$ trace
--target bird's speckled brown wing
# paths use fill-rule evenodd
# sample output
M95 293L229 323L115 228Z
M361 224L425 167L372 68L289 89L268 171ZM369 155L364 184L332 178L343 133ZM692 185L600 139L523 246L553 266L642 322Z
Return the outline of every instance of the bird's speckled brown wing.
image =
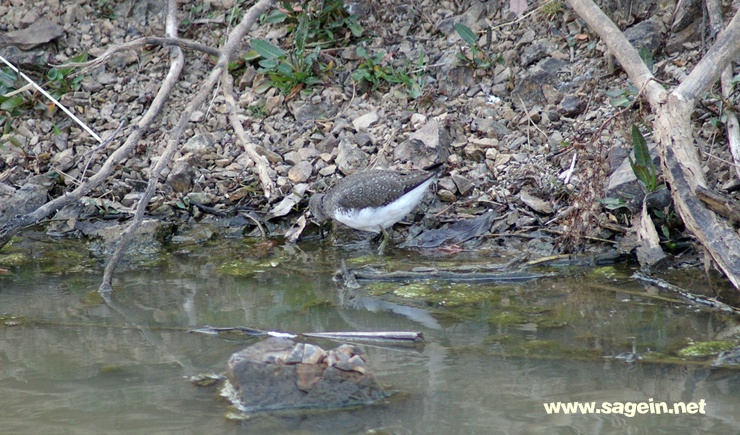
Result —
M386 205L392 202L434 176L436 174L425 171L413 171L406 173L391 171L375 170L351 175L340 180L332 190L330 198L326 198L342 209L373 207L378 207Z

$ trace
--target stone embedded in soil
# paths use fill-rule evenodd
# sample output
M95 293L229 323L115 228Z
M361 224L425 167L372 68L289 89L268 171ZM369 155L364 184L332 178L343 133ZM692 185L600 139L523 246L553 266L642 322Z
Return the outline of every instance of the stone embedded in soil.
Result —
M521 58L521 65L526 67L547 57L555 50L557 46L555 43L548 40L540 40L530 45L526 45L522 51Z
M360 147L364 147L367 146L372 145L372 139L370 135L366 132L365 131L361 131L354 135L354 140L356 144Z
M64 28L46 19L39 20L38 16L32 17L26 16L21 20L23 24L32 24L22 30L15 31L6 33L0 37L0 43L3 47L11 45L16 46L22 50L29 50L34 47L51 41L61 36L64 32Z
M692 23L700 20L701 19L703 0L689 0L687 1L682 1L677 4L673 17L673 22L671 25L671 32L676 33L681 31L688 27Z
M327 352L315 345L298 343L282 338L270 337L232 355L228 361L227 374L228 383L222 392L239 409L246 412L253 411L302 408L334 408L365 404L382 399L388 396L369 371L364 360L364 354L351 352L341 346Z
M74 155L74 152L72 148L67 148L52 157L51 162L54 168L59 171L65 172L70 168L76 163Z
M586 107L585 102L580 98L574 95L566 95L562 100L558 108L562 114L568 117L574 117L582 114Z
M312 147L303 147L297 150L297 152L299 157L299 160L303 161L307 161L312 159L318 156L319 154L318 150L316 148Z
M193 179L195 178L196 172L194 168L186 161L177 161L168 175L166 179L166 184L172 188L175 192L182 193L188 192L192 185Z
M338 153L335 162L338 168L343 174L348 175L363 169L368 165L369 160L367 155L355 144L346 139L341 141L338 147Z
M560 85L561 81L557 74L560 69L566 67L569 63L553 58L549 58L540 62L521 75L512 93L514 97L513 102L516 107L523 110L522 102L527 109L530 109L536 105L544 106L548 103L541 88L545 85L550 85L557 87Z
M290 151L284 154L283 155L283 160L287 163L293 165L295 165L302 160L297 152L298 151Z
M312 174L313 167L308 161L302 161L297 164L289 169L288 174L288 179L293 183L301 183L305 182L309 179Z
M665 45L665 49L666 53L671 54L682 52L684 49L684 44L695 42L700 39L704 27L701 19L697 19L680 31L671 35Z
M22 215L33 211L45 203L47 198L48 193L52 185L45 176L36 176L33 181L25 183L19 190L11 192L9 188L7 192L0 192L0 225L11 219L17 215Z
M635 48L639 50L643 47L647 48L654 56L656 54L662 43L663 39L661 35L663 25L654 19L648 19L628 28L624 31L624 35Z
M437 195L441 201L449 203L454 203L457 199L457 198L454 193L446 189L440 189L437 193Z
M422 168L437 162L442 162L446 160L450 153L449 147L453 141L448 131L435 120L431 120L425 125L414 133L410 135L408 139L395 148L393 155L394 159L406 162L413 162L416 167Z
M325 167L319 170L319 175L320 175L324 177L332 175L337 172L336 171L337 169L336 165L332 164Z
M159 254L164 249L159 240L164 240L173 230L172 225L165 225L160 219L144 219L137 228L131 241L126 250L126 255L130 257L147 257ZM123 231L128 227L129 223L121 224L105 221L86 222L82 221L77 223L77 228L90 239L90 249L93 254L100 256L108 256L112 255Z
M379 116L377 112L370 112L359 117L352 121L353 126L357 132L361 131L366 130L373 125L379 120Z
M439 188L444 189L446 189L450 191L454 191L456 190L456 186L454 182L451 177L444 177L440 179L439 180L437 184L438 184Z
M206 192L189 192L186 196L191 202L203 205L210 205L216 203L217 199L213 194Z
M522 202L533 210L541 214L551 214L553 211L552 205L547 201L545 201L540 198L533 195L529 192L523 189L520 193L520 198Z
M213 136L209 132L204 134L198 134L192 137L184 144L182 148L183 152L191 152L196 155L202 155L213 151L215 141Z
M458 191L462 196L466 196L472 191L475 186L473 182L467 178L459 175L452 175L451 177L453 181L456 186Z

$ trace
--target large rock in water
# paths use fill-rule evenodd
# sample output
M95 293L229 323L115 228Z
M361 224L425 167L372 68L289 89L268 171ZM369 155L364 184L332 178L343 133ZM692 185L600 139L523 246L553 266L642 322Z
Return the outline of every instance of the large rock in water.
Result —
M227 377L228 381L222 392L242 412L299 408L335 408L370 403L388 396L365 366L364 354L358 347L344 344L332 350L326 351L314 345L294 342L288 339L271 337L232 355L228 362Z

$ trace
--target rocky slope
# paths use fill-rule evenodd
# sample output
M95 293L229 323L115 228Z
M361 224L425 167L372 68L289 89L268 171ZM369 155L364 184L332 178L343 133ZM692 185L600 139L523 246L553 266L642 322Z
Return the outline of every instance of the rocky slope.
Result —
M282 234L296 220L308 194L332 184L335 177L368 167L418 168L439 160L448 164L426 213L411 217L432 228L491 209L498 213L489 232L496 234L531 234L534 238L489 238L485 241L538 255L581 249L597 239L620 242L622 250L631 250L630 218L643 192L624 159L631 146L630 126L636 122L649 139L650 113L643 109L622 72L611 62L605 47L561 1L534 5L519 19L508 11L508 2L410 0L406 2L379 0L347 4L364 30L361 38L343 32L343 39L318 54L318 84L285 95L269 85L254 59L235 65L243 126L271 165L270 174L281 192L268 203L263 197L251 162L230 129L224 99L219 93L193 117L183 145L148 210L162 222L176 223L182 232L197 222L228 221L232 233L255 228L247 213L263 223L271 234ZM5 110L5 133L0 148L0 221L32 209L98 170L115 143L93 153L95 140L33 91L22 92L28 104L15 111ZM0 48L1 55L37 78L45 63L59 64L85 51L96 57L112 44L164 34L164 1L13 1L0 8L0 26L9 36L45 19L63 30L52 42L28 49L15 41ZM100 236L98 227L82 221L90 217L130 215L148 178L149 166L158 158L180 113L213 65L211 56L187 49L185 71L155 127L106 183L91 191L85 201L60 211L47 230L56 235L82 234ZM50 80L46 86L71 86L61 99L103 137L112 133L122 121L132 126L151 101L168 69L168 49L152 45L143 50L124 52L79 79ZM656 75L670 87L687 74L703 54L701 12L688 9L674 15L675 3L640 2L634 9L610 14L631 40L652 54ZM181 36L216 48L223 40L234 17L249 7L241 2L223 0L180 5ZM709 98L696 119L696 129L703 143L707 177L714 186L727 186L734 178L720 125L719 101ZM249 38L261 38L287 50L291 47L290 25L265 21L253 28ZM658 198L656 224L673 240L679 240L681 225L670 218L670 201ZM456 23L465 24L479 39L475 45L462 39ZM364 68L372 80L355 81L352 74ZM246 39L240 56L252 49Z

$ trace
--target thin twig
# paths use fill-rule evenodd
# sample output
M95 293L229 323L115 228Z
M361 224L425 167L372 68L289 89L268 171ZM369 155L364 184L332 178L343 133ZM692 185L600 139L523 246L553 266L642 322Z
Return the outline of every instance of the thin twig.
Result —
M115 138L125 125L125 122L121 122L114 132L99 144L84 153L81 159L89 157L86 163L84 168L81 172L81 177L84 178L88 168L95 154L102 149L108 145Z
M170 135L166 148L149 173L150 178L145 191L137 207L136 213L134 218L120 238L117 248L106 267L99 292L112 291L111 282L113 272L143 219L146 208L155 191L159 177L171 160L179 146L181 137L189 123L190 117L196 109L202 106L218 82L244 37L259 17L263 13L273 4L273 0L259 0L244 16L239 24L230 34L219 55L216 65L189 104L182 112L177 124ZM176 0L169 0L168 4L167 27L167 34L173 37L176 31L176 14L177 4Z
M263 241L268 239L265 231L259 220L255 218L255 217L248 213L241 214L250 219L255 223L259 230L261 234L261 238Z
M521 103L524 110L525 115L527 118L530 124L536 128L536 130L540 132L543 136L546 142L548 140L548 136L547 135L532 119L529 113L526 105L522 99L523 98L519 97L520 103Z
M99 142L104 142L94 131L68 109L25 74L8 61L2 56L0 56L0 60L13 70L38 91L63 111L94 138Z
M219 50L215 48L191 40L174 37L145 37L134 40L111 47L98 57L90 61L77 63L67 63L59 65L55 65L56 68L64 68L68 67L83 68L75 74L81 73L101 65L115 54L124 51L138 49L148 45L171 46L175 46L200 51L213 56L219 56Z
M737 315L740 314L740 309L719 301L714 298L698 295L658 278L648 276L641 273L637 272L632 275L632 277L644 282L651 284L663 289L671 291L688 300L689 301L702 306Z
M266 158L257 151L257 148L253 142L249 140L238 116L236 108L237 104L234 96L233 79L227 69L222 72L223 93L229 112L229 120L237 139L241 144L247 154L254 164L254 171L260 180L265 198L269 201L273 196L276 188L273 181L270 177L268 169L269 163Z

